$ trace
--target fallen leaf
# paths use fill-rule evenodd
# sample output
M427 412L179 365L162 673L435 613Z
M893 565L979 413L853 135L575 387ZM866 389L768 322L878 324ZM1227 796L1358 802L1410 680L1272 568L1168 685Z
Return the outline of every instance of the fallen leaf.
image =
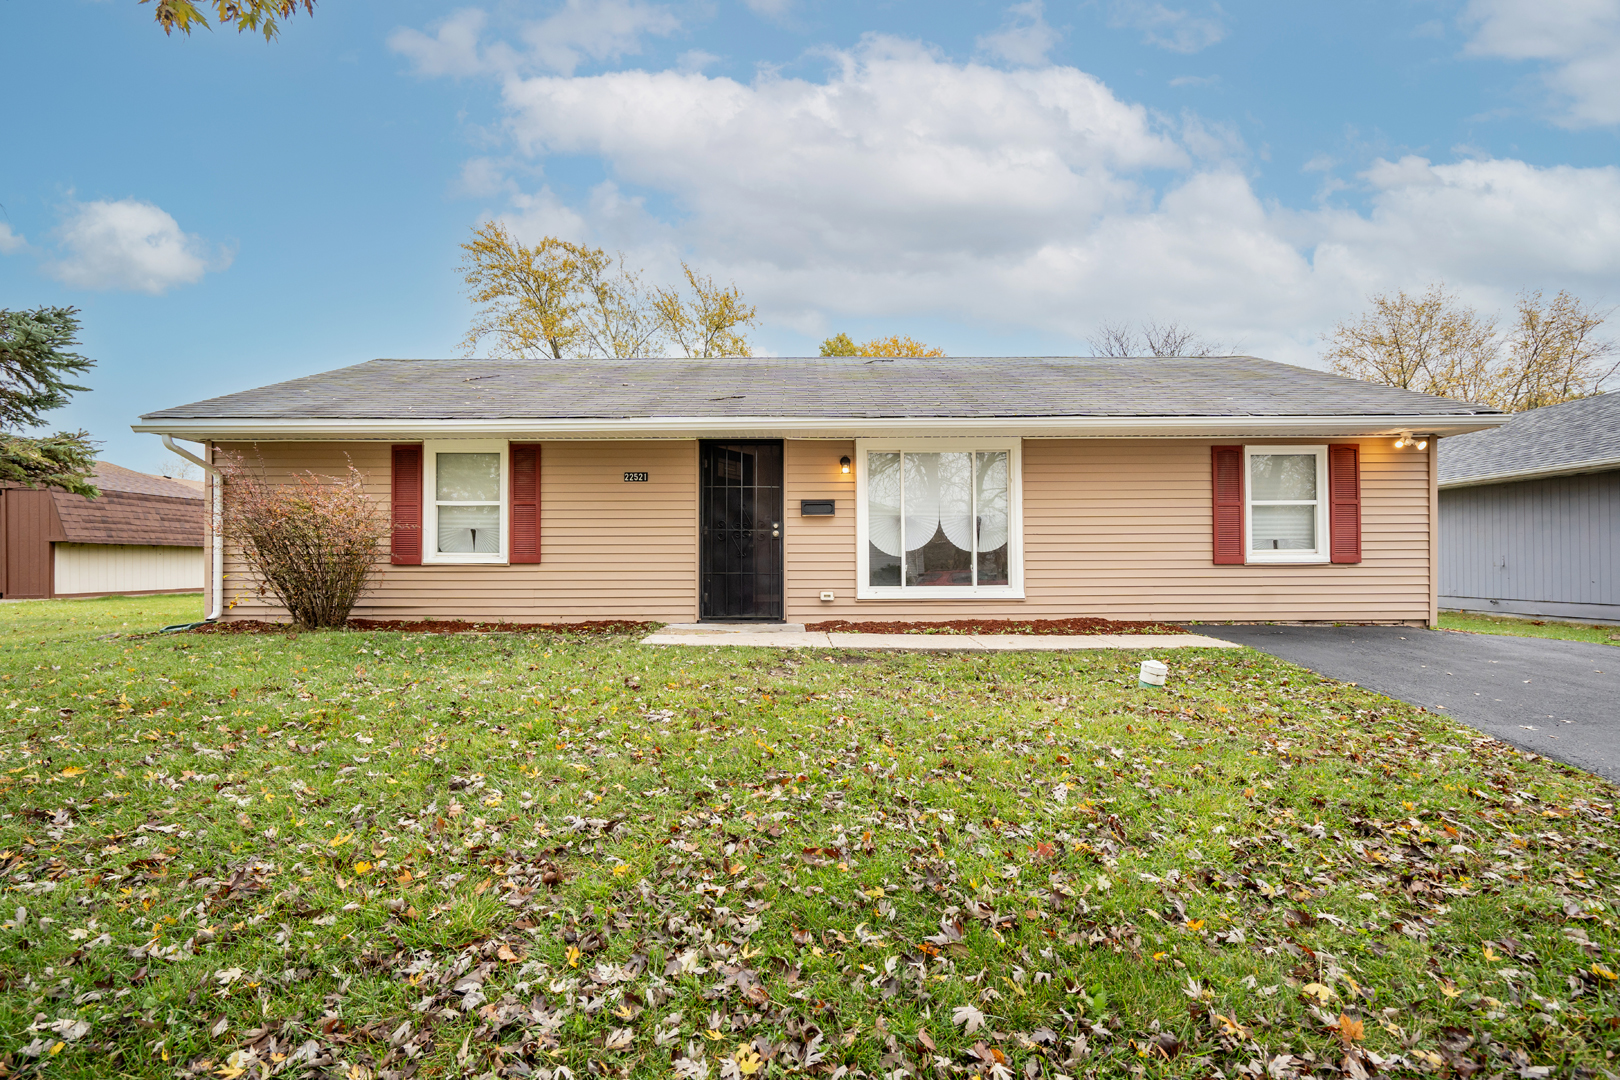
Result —
M953 1023L963 1027L966 1034L974 1034L985 1022L985 1014L972 1005L956 1006L952 1014Z
M1312 982L1302 987L1302 993L1317 998L1321 1004L1325 1005L1336 996L1332 988L1317 982Z

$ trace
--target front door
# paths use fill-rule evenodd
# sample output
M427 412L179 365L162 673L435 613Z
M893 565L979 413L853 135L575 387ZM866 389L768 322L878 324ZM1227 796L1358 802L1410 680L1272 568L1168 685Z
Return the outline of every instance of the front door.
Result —
M701 442L700 447L700 618L707 620L783 620L783 443L773 442Z

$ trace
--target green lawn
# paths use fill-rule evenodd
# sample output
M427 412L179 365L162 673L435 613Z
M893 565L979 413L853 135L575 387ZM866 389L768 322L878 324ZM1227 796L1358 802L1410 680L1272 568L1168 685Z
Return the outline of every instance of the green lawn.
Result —
M1499 635L1563 639L1620 645L1620 626L1606 626L1583 623L1522 619L1458 613L1440 613L1440 629Z
M1615 788L1438 718L1248 651L1172 651L1166 691L1136 688L1138 653L896 654L642 648L626 638L368 633L143 635L138 631L196 617L196 597L0 605L0 881L0 1074L398 1077L407 1075L768 1077L777 1075L1100 1076L1614 1076L1620 1035Z

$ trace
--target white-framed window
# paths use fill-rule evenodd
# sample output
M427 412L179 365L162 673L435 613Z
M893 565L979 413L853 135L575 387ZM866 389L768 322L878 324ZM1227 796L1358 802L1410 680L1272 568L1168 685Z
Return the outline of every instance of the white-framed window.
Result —
M425 442L423 458L423 562L439 564L504 564L508 558L509 483L508 446L504 441L448 440Z
M857 599L905 599L1023 598L1023 570L1020 442L1016 439L975 441L862 439L856 447Z
M1324 563L1328 561L1327 447L1323 445L1296 446L1244 446L1245 548L1247 563Z

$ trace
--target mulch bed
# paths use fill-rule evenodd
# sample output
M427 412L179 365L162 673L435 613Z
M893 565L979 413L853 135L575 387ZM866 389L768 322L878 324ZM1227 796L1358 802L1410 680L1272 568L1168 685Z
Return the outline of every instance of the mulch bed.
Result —
M476 622L453 620L409 621L395 620L349 619L347 629L358 631L388 631L410 633L454 634L459 633L542 633L572 635L614 635L627 634L644 635L656 629L660 623L607 620L570 623L526 624L502 622ZM236 620L212 623L193 628L188 633L245 634L298 632L292 624L254 620Z
M965 620L926 622L853 622L846 620L835 620L806 624L806 631L837 633L920 634L958 634L1087 635L1122 634L1184 634L1188 632L1180 627L1157 622L1114 621L1098 618L1075 618L1071 619L1015 620Z

